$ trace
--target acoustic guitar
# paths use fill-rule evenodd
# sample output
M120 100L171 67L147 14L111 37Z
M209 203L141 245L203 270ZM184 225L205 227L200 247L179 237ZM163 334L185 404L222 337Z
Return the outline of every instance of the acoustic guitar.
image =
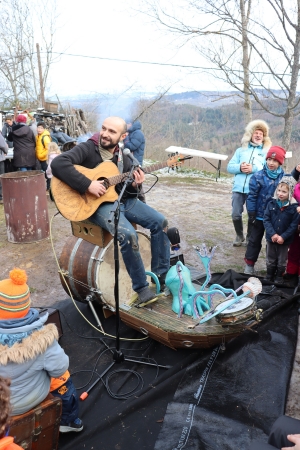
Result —
M93 169L89 169L79 165L74 165L74 168L91 180L103 180L106 188L106 193L98 198L87 191L82 195L64 182L53 176L51 182L51 192L57 207L61 214L67 219L71 221L80 221L85 220L93 214L103 202L113 202L119 198L114 186L121 182L129 176L129 172L120 174L117 166L111 161L105 161ZM148 173L166 167L176 167L182 164L184 160L193 158L190 156L176 155L170 157L166 162L153 164L149 166L143 167L143 172Z

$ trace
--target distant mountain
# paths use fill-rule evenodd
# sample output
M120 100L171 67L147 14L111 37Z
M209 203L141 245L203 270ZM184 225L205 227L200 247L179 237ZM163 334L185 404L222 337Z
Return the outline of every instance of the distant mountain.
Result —
M214 91L189 91L186 92L175 94L166 95L165 98L168 101L177 104L187 104L196 106L204 108L218 108L223 105L234 104L243 100L238 95L236 91L228 91L224 92Z

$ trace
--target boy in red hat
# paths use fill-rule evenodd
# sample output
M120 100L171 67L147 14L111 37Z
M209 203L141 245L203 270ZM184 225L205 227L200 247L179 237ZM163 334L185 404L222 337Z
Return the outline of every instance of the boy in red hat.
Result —
M264 212L278 185L284 174L282 167L285 159L286 150L278 146L272 146L268 151L263 169L252 175L249 185L249 193L247 199L248 220L252 225L246 252L244 259L246 263L244 273L250 275L254 275L254 266L258 258L262 245L262 240L265 230L263 220Z

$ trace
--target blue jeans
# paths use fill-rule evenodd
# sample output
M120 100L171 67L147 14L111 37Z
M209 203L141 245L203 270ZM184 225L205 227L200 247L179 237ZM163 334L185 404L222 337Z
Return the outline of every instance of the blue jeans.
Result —
M244 204L246 203L247 197L248 194L236 192L232 192L232 220L238 220L242 218L242 214L244 210Z
M132 281L132 287L134 291L138 292L149 284L146 279L145 268L139 251L138 236L135 229L130 222L136 223L146 229L150 229L151 235L151 271L158 275L164 274L169 270L170 264L170 242L167 235L163 230L167 227L168 223L164 216L146 204L135 198L128 198L121 206L121 211L119 220L117 236L125 266ZM108 222L113 203L103 203L93 215L89 219L114 235L114 223L112 217L112 222Z
M67 425L73 422L78 418L79 410L79 400L77 392L75 387L70 377L66 383L59 387L58 389L51 391L51 395L61 398L62 402L62 413L60 425Z

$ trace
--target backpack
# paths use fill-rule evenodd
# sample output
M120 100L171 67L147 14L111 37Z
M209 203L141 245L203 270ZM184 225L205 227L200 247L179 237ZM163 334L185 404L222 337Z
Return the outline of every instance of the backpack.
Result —
M49 136L50 140L50 142L55 142L58 146L59 144L59 140L58 142L57 138L50 134ZM45 136L42 136L41 142L44 148L45 148L45 144L44 143Z

